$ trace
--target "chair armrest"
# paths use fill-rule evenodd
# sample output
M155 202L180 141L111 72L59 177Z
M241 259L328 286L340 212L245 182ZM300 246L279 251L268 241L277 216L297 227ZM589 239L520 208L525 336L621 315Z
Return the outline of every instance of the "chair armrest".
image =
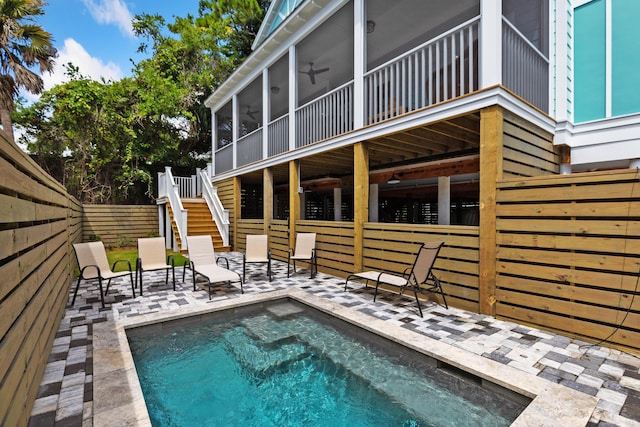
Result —
M121 260L116 260L113 264L111 270L114 271L117 264L121 262L126 262L128 269L131 273L131 264L129 260L123 259Z
M218 263L221 259L225 261L226 265L226 268L229 269L229 262L227 258L225 257L217 257L216 260L216 264L218 264Z
M86 269L91 267L96 269L98 274L98 277L101 277L101 273L100 269L98 265L85 265L80 271L80 277L84 277L83 274Z
M169 255L167 258L167 264L173 266L171 267L175 267L175 262L174 255Z

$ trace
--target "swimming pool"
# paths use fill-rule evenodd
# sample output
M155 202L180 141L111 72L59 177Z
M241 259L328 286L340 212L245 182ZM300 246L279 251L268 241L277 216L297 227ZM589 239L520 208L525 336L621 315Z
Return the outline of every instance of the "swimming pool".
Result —
M249 305L286 298L303 303L341 320L345 320L363 331L368 331L437 360L439 364L445 364L477 377L489 384L495 384L533 399L511 426L585 426L597 404L596 398L480 356L460 348L428 337L385 320L380 319L300 289L292 288L269 292L244 295L242 297L218 301L201 306L188 306L178 309L128 317L117 317L112 321L93 324L93 423L104 427L128 425L133 426L151 426L149 414L128 342L127 332L142 326L160 332L167 321L191 323L219 311L241 312Z
M130 345L153 425L233 425L280 426L306 425L321 426L509 426L531 400L494 385L486 387L480 379L443 366L433 359L323 314L305 305L285 299L254 305L233 314L221 312L193 322L165 323L160 333L139 328L128 331Z

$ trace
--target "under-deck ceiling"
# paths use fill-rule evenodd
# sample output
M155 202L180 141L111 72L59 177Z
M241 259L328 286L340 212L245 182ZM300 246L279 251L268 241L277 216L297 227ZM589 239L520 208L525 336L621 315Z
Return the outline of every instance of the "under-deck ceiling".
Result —
M449 159L477 153L479 148L479 130L480 122L479 113L475 113L453 118L432 124L414 128L368 140L369 159L371 173L386 171L390 176L394 170L402 170L404 175L417 174L429 175L428 167L423 164L446 158ZM349 179L353 174L353 146L338 149L306 157L300 160L300 176L301 182L326 178L338 178ZM289 177L288 162L272 167L275 185L287 185ZM262 171L257 171L241 176L244 183L257 184L262 182ZM469 169L477 166L477 161L464 167L463 173L469 173ZM442 165L432 166L442 171ZM412 164L417 172L412 172Z

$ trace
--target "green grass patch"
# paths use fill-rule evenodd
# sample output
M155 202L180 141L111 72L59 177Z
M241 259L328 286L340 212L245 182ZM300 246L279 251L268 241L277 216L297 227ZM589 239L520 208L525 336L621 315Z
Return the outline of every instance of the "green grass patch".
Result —
M132 270L135 270L136 262L138 255L137 249L125 248L114 248L106 251L110 266L113 266L113 263L118 260L128 260L131 264ZM168 250L167 251L167 256L174 255L174 265L177 267L182 267L187 259L184 255ZM119 262L114 271L127 271L127 264L124 262Z

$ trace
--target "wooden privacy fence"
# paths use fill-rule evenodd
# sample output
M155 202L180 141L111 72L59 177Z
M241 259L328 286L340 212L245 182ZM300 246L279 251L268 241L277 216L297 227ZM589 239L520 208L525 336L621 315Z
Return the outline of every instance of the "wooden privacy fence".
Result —
M26 426L28 422L55 336L67 302L75 262L71 245L81 239L82 207L62 186L47 174L14 144L0 137L0 278L0 395L0 424L10 426Z
M327 273L342 277L353 271L353 223L347 222L319 221L299 221L297 227L297 232L317 232L316 246L318 257L318 267ZM286 262L289 248L289 238L287 220L274 220L270 223L269 232L269 246L273 259ZM245 240L247 234L264 234L263 221L240 219L238 223L238 251L242 252L246 249ZM303 261L300 265L304 265Z
M83 205L83 241L101 240L107 246L120 246L130 244L137 245L137 239L158 235L159 231L158 207L154 205L141 206L107 205Z
M233 250L243 253L246 249L246 235L258 234L269 234L269 248L274 259L282 260L286 261L287 257L288 245L287 220L273 220L270 225L268 233L264 233L264 221L261 219L238 219L236 232L237 236L237 246Z
M449 304L464 309L477 312L479 308L478 302L479 272L479 244L478 227L411 224L366 223L364 231L363 258L364 270L382 270L400 273L414 262L420 244L424 242L442 241L445 243L434 266L434 273L440 279Z
M640 268L640 191L639 172L630 170L529 178L517 180L505 180L498 183L497 204L496 316L593 340L605 340L616 346L640 350L640 293L638 287L638 276Z

